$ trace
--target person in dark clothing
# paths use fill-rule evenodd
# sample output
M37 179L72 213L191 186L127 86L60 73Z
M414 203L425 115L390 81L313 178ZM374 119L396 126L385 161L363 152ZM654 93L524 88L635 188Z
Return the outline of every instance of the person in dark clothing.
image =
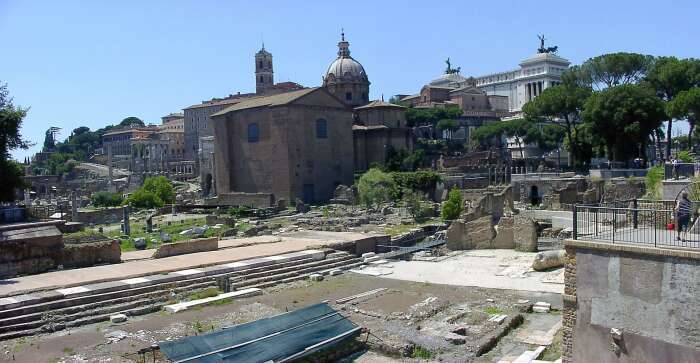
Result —
M682 236L687 236L687 231L692 211L692 205L689 199L687 192L683 192L681 196L676 205L675 211L676 217L676 240L680 240L685 241L685 238L681 238L681 233L686 233Z

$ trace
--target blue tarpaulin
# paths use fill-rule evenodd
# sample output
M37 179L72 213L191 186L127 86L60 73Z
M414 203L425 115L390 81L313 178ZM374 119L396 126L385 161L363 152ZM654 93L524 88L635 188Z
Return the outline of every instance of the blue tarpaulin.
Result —
M159 343L159 347L172 362L183 363L282 362L291 361L359 334L360 328L325 303L321 303L301 309L271 317L223 329L219 331L198 336L183 338L178 340Z

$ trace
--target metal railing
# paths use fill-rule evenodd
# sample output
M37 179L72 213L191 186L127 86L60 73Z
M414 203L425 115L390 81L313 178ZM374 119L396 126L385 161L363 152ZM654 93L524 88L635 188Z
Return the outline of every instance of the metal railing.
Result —
M641 204L639 200L633 200L633 205L629 207L622 207L602 205L591 206L573 205L573 239L580 240L597 241L616 244L638 244L659 247L700 248L700 223L696 215L691 216L688 225L682 231L678 228L674 209L648 208L637 207Z

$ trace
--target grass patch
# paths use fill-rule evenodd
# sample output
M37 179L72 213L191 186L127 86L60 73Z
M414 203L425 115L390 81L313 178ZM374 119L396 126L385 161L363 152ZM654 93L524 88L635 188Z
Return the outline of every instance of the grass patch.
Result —
M67 355L71 355L74 354L74 349L70 347L64 347L63 349L63 353Z
M498 315L502 314L502 310L497 307L491 306L484 308L484 311L488 314L494 315Z
M428 359L432 359L434 355L434 353L429 350L428 349L418 345L417 345L413 347L413 349L411 355L412 358Z
M211 287L204 290L193 293L187 296L187 300L190 301L202 299L217 296L220 294L219 288Z
M553 339L552 344L547 347L543 352L539 359L549 361L554 361L560 358L562 353L563 329L561 329L554 335Z

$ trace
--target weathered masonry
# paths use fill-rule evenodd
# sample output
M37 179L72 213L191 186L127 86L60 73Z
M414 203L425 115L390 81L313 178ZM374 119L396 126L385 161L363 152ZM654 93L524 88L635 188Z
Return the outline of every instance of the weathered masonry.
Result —
M700 362L700 250L667 249L628 244L614 244L576 240L566 241L567 262L566 266L563 321L564 333L563 362Z

